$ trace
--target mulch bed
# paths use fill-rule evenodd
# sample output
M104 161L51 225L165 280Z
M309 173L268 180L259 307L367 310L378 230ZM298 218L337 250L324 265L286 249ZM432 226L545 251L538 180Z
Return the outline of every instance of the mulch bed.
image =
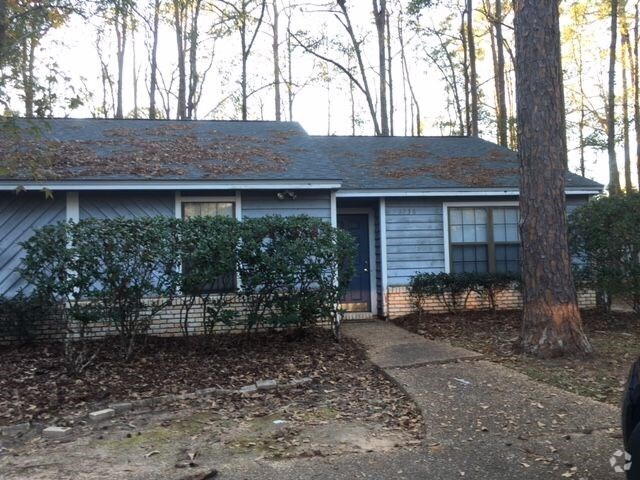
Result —
M421 320L414 314L403 317L394 321L400 326L431 339L448 341L452 344L483 353L489 360L501 363L522 372L539 381L545 382L572 392L619 406L630 365L640 354L640 319L636 314L619 312L607 313L591 310L582 312L585 331L596 351L592 357L584 359L565 358L542 360L518 354L514 348L521 329L521 311L504 311L494 312L480 311L452 314L424 315Z
M422 431L420 414L408 397L366 360L362 348L347 338L336 344L326 330L310 330L294 336L282 334L220 335L211 343L197 338L150 338L132 362L123 363L114 340L104 342L97 362L78 377L67 374L60 345L39 345L0 349L0 426L30 420L48 423L65 423L65 417L82 414L113 402L170 394L185 393L208 387L237 389L261 379L276 379L286 383L294 378L311 377L314 381L303 389L255 395L255 401L236 395L214 399L224 411L244 415L269 412L269 405L293 403L311 408L328 407L342 418L356 418L375 421L386 427L409 430L419 437Z

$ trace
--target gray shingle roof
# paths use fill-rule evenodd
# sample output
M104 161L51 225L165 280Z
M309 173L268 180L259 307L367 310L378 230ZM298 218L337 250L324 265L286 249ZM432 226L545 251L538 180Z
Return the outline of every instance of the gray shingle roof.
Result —
M309 136L298 123L282 122L197 121L70 119L17 121L22 128L20 136L0 135L0 180L24 180L73 181L91 180L215 181L219 180L342 181L343 189L354 190L457 189L461 188L486 189L519 188L518 164L515 152L481 139L464 137L331 137ZM567 188L601 189L603 185L567 172Z
M379 190L473 188L484 189L519 188L519 164L516 152L479 138L463 137L332 137L313 137L321 152L326 155L339 173L343 183L343 189L352 190L366 189ZM567 172L567 188L579 188L602 189L601 183Z
M310 137L298 123L280 122L198 121L71 119L20 121L21 132L18 138L8 135L0 136L0 167L11 162L15 166L1 176L5 178L31 179L33 175L29 165L31 158L38 158L37 176L47 180L295 180L338 180L338 174L315 146ZM30 133L34 125L36 132Z

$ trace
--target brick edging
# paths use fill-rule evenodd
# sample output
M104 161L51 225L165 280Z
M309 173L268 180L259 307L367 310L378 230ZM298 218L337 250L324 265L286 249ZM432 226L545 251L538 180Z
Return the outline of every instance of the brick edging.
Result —
M194 392L179 394L171 394L109 404L107 408L89 413L75 418L86 418L92 423L98 423L115 417L132 410L159 405L163 403L200 398L216 395L242 395L254 393L265 393L270 391L285 390L302 386L314 381L309 377L293 378L288 383L280 383L276 380L259 380L252 384L244 386L239 389L227 389L214 387L195 390ZM35 422L23 422L16 424L0 426L0 435L4 437L19 437L29 432L43 428L40 432L44 438L59 439L65 438L72 433L72 427L51 426L42 428L42 424Z

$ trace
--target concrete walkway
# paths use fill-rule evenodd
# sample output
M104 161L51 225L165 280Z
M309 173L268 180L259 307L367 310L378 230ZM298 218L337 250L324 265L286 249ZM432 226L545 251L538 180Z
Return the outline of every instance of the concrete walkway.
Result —
M372 362L384 370L388 376L402 386L420 407L425 421L426 440L424 449L414 465L423 465L425 473L436 474L428 478L521 479L560 478L590 479L622 479L624 475L615 473L609 462L612 455L621 445L619 430L619 413L616 408L532 380L526 376L491 362L485 361L476 353L439 342L430 341L389 323L371 321L344 325L344 334L355 339L364 345Z

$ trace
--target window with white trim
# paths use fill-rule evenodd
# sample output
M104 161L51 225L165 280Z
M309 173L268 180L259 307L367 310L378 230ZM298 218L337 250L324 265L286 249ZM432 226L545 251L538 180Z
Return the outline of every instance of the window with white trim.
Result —
M222 201L186 201L182 200L182 214L183 218L187 218L199 216L222 216L233 217L235 208L234 202Z
M198 201L186 200L182 200L181 204L182 218L186 219L201 216L218 216L235 217L235 202L228 201L202 200ZM236 274L226 276L222 276L213 280L211 284L203 285L201 289L203 293L222 293L231 292L236 289ZM183 272L190 267L187 263L183 262L182 266Z
M520 272L520 247L519 224L520 217L518 207L513 207L465 206L465 207L448 207L450 268L451 273L474 272L480 273L489 272Z

